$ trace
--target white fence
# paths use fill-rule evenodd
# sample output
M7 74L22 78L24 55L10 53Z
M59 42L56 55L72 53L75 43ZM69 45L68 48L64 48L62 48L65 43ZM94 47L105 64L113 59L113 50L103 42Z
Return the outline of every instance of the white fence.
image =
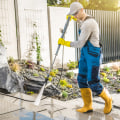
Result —
M60 31L61 27L63 29L66 22L66 16L69 11L69 9L68 8L56 7L50 7L50 17L51 33L51 37L52 53L52 58L54 58L54 54L55 55L58 44L57 43L58 39L60 38L62 33ZM75 50L74 48L64 47L64 63L65 65L68 61L69 63L69 60L75 61ZM66 32L65 37L64 39L68 41L73 41L74 39L74 22L72 21L70 21L69 25ZM55 66L57 66L61 65L62 57L62 52L63 52L62 50L63 46L61 46L61 48L59 52L55 62Z
M31 58L28 55L31 45L33 41L32 36L35 31L39 34L39 40L41 43L41 54L43 61L40 63L43 65L49 67L52 62L57 49L58 43L57 45L58 40L61 36L60 28L64 28L64 27L66 20L66 14L68 13L69 9L70 8L49 7L49 9L47 9L47 0L35 0L37 1L31 0L0 0L0 24L3 35L2 34L3 38L2 39L4 43L7 48L7 56L11 56L16 59L18 58L23 59L32 59L35 63L36 59L36 54L35 50L33 50ZM65 65L69 60L75 60L75 49L66 47L64 49L64 61ZM65 36L65 40L73 41L74 39L74 23L75 22L71 21ZM61 64L62 58L62 49L60 49L59 53L56 59L54 66L58 66ZM14 7L16 4L14 3L18 3L17 4L16 18L15 15L15 11ZM16 24L20 24L17 27L17 38L16 35ZM49 41L49 36L51 36L50 40ZM36 27L33 26L36 25Z
M16 28L15 17L14 4L14 0L0 0L0 27L2 36L2 40L5 45L6 49L7 47L7 52L8 56L12 56L17 59L18 58L17 55L17 45L16 32Z

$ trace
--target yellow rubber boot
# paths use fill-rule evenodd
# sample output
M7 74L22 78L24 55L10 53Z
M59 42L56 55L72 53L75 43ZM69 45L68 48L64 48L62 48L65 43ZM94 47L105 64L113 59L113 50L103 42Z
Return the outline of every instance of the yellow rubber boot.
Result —
M105 102L104 113L107 114L111 112L112 108L112 98L107 90L104 88L102 92L99 96L102 98L103 98L103 99Z
M90 88L81 88L80 91L81 89L81 94L83 99L84 105L82 108L76 110L79 112L83 113L92 112L93 111L92 104L92 93Z

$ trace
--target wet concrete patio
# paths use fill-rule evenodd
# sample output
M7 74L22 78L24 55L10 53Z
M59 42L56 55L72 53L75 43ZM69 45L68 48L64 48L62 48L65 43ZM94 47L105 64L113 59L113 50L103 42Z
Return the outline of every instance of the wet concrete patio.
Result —
M120 101L120 95L118 94L112 94L113 100L113 106L114 106L111 113L107 115L106 116L103 112L104 105L103 102L104 102L101 98L97 97L94 97L93 102L93 104L94 112L85 114L77 112L76 113L76 109L81 107L83 106L83 102L81 98L76 99L68 101L61 101L51 98L46 98L44 95L39 106L35 106L33 103L36 97L36 95L33 96L17 93L14 94L9 94L12 96L17 97L21 97L22 99L22 100L8 96L2 95L0 95L0 120L41 120L82 120L120 120L120 114L119 116L120 110L120 104L119 99Z

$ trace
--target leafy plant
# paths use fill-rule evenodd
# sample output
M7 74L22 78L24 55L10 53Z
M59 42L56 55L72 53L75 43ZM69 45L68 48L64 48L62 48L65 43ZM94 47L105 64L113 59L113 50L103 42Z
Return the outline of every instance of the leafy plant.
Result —
M107 74L103 72L100 73L100 74L105 77L107 76Z
M42 67L40 67L40 70L44 72L46 70Z
M118 89L117 92L120 92L120 89Z
M8 60L8 63L14 63L14 61L15 61L13 57L10 56Z
M32 91L28 91L27 94L32 95L35 93Z
M54 77L57 75L55 73L51 71L50 74L53 78Z
M4 45L2 41L2 32L0 27L0 43L3 47Z
M74 72L67 72L66 75L68 78L72 79L74 76Z
M110 76L113 77L113 73L110 73Z
M107 67L107 66L103 68L104 71L109 72L110 71L110 67Z
M37 32L35 30L33 34L33 39L35 40L36 44L36 49L37 59L37 63L39 66L39 62L42 61L41 54L41 49L40 51L41 45L41 44L39 40L39 36ZM35 29L37 27L36 23L34 23L33 26Z
M52 69L50 73L51 76L54 77L55 77L58 72L58 69Z
M120 83L120 80L117 80L118 83Z
M33 62L31 61L26 61L27 68L32 69L34 69L34 65L35 66Z
M67 84L68 89L69 88L72 88L72 84Z
M120 70L118 70L117 73L117 75L120 75Z
M58 69L52 69L51 71L55 73L56 75L58 73Z
M69 97L68 96L68 93L65 91L62 92L62 97L65 98Z
M60 84L62 87L66 87L68 83L67 83L66 79L62 79L60 80Z
M15 72L19 72L20 71L20 67L19 64L15 63L13 63L10 68L11 68L11 70Z
M38 77L39 77L39 74L37 73L33 73L33 76Z
M78 66L78 62L76 61L77 62L71 61L70 60L68 64L67 62L67 66L69 69L73 69L76 68Z
M110 81L108 78L104 77L103 80L104 82L109 83Z
M48 79L51 83L52 80L52 77L50 76L49 75Z

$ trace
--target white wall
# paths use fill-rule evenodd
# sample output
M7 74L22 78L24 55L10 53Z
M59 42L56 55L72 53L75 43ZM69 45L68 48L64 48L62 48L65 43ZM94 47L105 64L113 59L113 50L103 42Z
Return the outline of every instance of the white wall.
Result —
M32 36L34 31L33 24L36 23L37 27L36 31L39 35L39 39L41 43L41 55L43 60L41 64L48 67L50 66L50 57L49 38L49 34L50 32L51 33L51 40L52 50L51 54L52 60L54 59L55 55L58 45L58 40L61 36L62 34L59 29L64 27L64 26L66 22L66 16L69 11L69 8L57 7L50 7L50 24L51 28L49 32L48 31L48 24L47 5L47 0L18 0L18 9L19 25L20 37L21 57L23 59L28 59L28 57L27 56L31 41L32 41ZM1 11L0 12L0 23L3 34L3 41L5 44L7 48L8 56L11 56L17 59L17 47L16 30L15 17L14 4L14 0L1 0L0 3L2 7L2 4L5 8ZM74 48L64 47L64 64L66 64L70 60L75 61L75 50ZM74 22L70 21L67 31L65 35L65 40L72 41L74 40ZM56 58L56 60L54 66L60 66L62 62L62 45ZM32 54L32 59L35 63L36 59L36 54L35 50Z
M12 56L14 56L15 60L16 59L18 58L17 53L17 46L16 31L15 17L14 4L14 0L0 0L0 26L2 33L1 31L2 36L2 40L4 44L7 49L7 57Z
M60 32L60 28L64 28L64 26L66 22L66 16L69 11L69 8L57 7L50 7L50 15L51 31L52 47L52 55L54 59L54 57L58 46L57 42L58 44L58 39L61 37L62 33ZM69 60L75 61L75 48L65 47L64 48L64 63L65 65L68 61L69 63ZM66 32L65 36L65 40L68 41L74 41L74 22L72 19L69 23L69 25ZM60 66L61 68L62 58L62 50L63 46L61 46L61 50L60 48L57 58L56 56L56 60L54 66Z
M19 10L18 8L19 13L20 27L20 35L21 51L21 58L24 59L28 59L27 56L28 52L27 52L29 47L32 40L32 35L34 31L33 26L34 23L36 23L37 27L37 32L39 35L39 39L41 43L41 54L43 61L42 60L41 64L46 66L50 66L49 51L49 45L48 30L47 7L47 1L45 0L18 0ZM33 52L33 53L32 57L34 62L36 61L36 52Z
M41 45L41 53L43 61L41 63L42 65L47 66L49 67L50 65L49 45L48 27L47 4L46 0L43 3L43 0L36 0L36 2L33 0L18 0L19 10L20 28L20 33L21 49L21 53L22 59L28 59L26 55L32 39L31 35L33 34L33 24L35 21L38 27L37 32L39 33ZM50 24L51 28L52 52L52 57L54 60L54 55L55 55L58 44L57 43L59 38L61 37L60 28L64 28L64 26L66 22L66 14L68 13L69 9L70 8L54 7L50 7ZM76 49L72 48L65 47L64 52L64 64L65 64L70 60L76 61L75 60L75 50ZM68 28L65 36L65 40L73 41L74 39L74 23L75 22L71 21ZM61 48L56 59L54 66L58 66L61 64L62 58L62 50ZM33 54L33 61L36 61L36 55L34 51ZM62 49L62 46L61 47Z

